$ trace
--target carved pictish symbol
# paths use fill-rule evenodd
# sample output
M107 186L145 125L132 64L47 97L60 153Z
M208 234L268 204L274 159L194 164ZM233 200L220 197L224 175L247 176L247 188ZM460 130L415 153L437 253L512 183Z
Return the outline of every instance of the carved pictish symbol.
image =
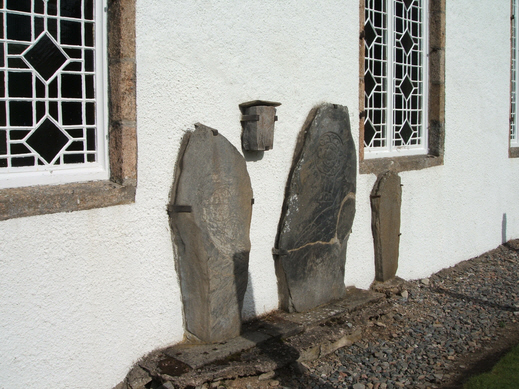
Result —
M318 203L330 203L334 201L335 197L333 193L338 180L341 181L340 177L337 176L341 174L341 167L344 163L344 159L342 155L343 142L339 135L333 132L326 132L320 136L318 141L317 156L315 163L316 173L321 176L321 180L315 182L320 188L321 193L318 199Z
M221 243L225 243L232 229L228 228L234 216L234 213L229 201L232 197L232 190L229 184L222 182L218 183L215 179L212 184L217 183L210 198L203 208L203 218L207 224L207 228L213 239L217 240Z
M343 142L339 135L333 132L327 132L320 136L319 141L317 165L317 169L323 174L329 176L335 176L339 171L342 164L341 151Z

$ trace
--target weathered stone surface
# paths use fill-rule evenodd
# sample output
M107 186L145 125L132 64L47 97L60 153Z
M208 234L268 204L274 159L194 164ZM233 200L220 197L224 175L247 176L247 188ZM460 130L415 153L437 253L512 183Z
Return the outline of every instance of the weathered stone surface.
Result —
M396 173L388 171L379 176L371 193L372 223L372 232L374 241L376 281L387 281L395 276L398 266L400 227L401 196L402 192L400 176Z
M276 114L276 109L281 103L269 101L256 100L240 104L240 109L243 115L241 121L243 130L242 135L242 146L245 151L263 151L272 149L274 140L274 124L277 119Z
M355 212L356 172L356 153L350 127L348 109L344 106L324 104L312 110L300 135L286 191L284 204L274 253L281 308L288 311L302 312L341 297L345 295L344 277L347 239L350 234Z
M129 389L146 389L146 385L148 385L152 380L152 378L148 372L140 367L139 365L135 365L132 369L128 374L127 379L127 385Z
M272 338L268 335L257 331L255 332L249 332L225 342L218 344L187 344L183 343L167 348L164 352L167 356L176 358L179 361L189 365L192 369L197 369L203 366L229 357L232 355L254 347L258 344Z
M177 270L179 275L185 318L186 332L204 342L219 342L238 336L241 328L241 310L245 291L247 286L250 245L249 235L253 195L244 157L217 131L197 123L195 131L186 135L181 148L169 209L170 219L177 251Z

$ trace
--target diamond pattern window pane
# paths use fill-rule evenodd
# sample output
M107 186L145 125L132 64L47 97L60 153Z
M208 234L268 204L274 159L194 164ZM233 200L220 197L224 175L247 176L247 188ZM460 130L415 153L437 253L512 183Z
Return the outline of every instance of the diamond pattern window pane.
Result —
M400 85L400 91L402 92L406 99L410 96L413 90L413 85L411 81L408 79L410 78L406 76Z
M46 119L35 131L29 138L27 142L47 163L51 163L51 162L68 142L68 138L50 119Z
M366 44L369 48L375 40L377 35L371 23L369 22L367 22L365 28L365 36Z
M413 2L413 0L403 0L404 3L407 9L409 9Z
M407 30L400 41L404 50L406 54L410 54L409 53L412 48L414 44L414 42L410 34L409 33Z
M409 140L410 140L412 135L413 135L413 130L409 123L406 121L398 133L399 137L404 145L408 144Z
M87 0L6 0L0 16L0 173L6 173L31 170L55 170L71 164L83 165L99 161L97 105L98 93L96 89L97 76L95 67L96 55L96 6L99 1Z
M371 95L376 86L376 82L373 77L370 71L367 71L364 79L365 87L365 92L368 96Z
M51 38L47 34L43 34L36 44L31 47L24 55L24 57L35 70L47 81L64 65L67 60L67 58L64 53L60 50Z

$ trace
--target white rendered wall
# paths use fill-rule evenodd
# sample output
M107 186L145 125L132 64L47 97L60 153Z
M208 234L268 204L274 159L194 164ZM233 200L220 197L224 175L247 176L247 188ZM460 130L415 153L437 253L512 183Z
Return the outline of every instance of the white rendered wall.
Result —
M132 363L149 351L183 340L182 309L166 208L181 136L197 122L216 128L240 150L240 103L255 99L279 101L274 149L263 154L263 159L247 161L255 198L251 231L250 280L244 310L245 317L263 314L277 308L277 286L271 254L296 138L311 107L325 101L349 106L354 139L358 140L358 0L312 1L191 1L137 0L138 191L135 204L78 212L29 217L0 222L0 388L68 388L109 389L123 379ZM425 277L435 271L493 248L502 242L502 220L506 213L506 239L519 237L518 160L507 158L509 69L509 1L461 0L447 3L445 165L401 174L403 185L401 253L398 275L405 278ZM376 179L375 175L358 175L357 211L347 255L345 284L368 288L374 277L369 194Z

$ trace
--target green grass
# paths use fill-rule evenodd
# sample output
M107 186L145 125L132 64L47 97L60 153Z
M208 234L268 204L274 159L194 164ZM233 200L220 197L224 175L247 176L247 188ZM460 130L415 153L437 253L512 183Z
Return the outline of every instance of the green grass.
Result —
M517 346L503 357L494 367L491 372L486 373L473 377L464 385L464 389L514 389L519 388L519 346Z

